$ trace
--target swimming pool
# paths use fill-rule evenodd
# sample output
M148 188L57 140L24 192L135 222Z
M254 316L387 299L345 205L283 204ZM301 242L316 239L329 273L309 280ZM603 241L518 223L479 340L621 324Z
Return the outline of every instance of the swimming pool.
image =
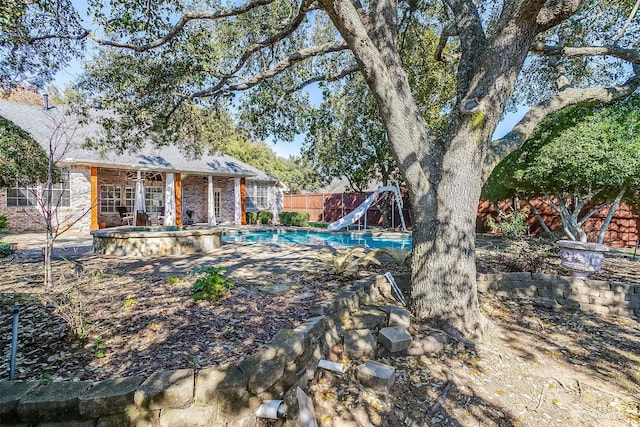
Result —
M334 232L310 230L299 230L279 229L277 230L225 230L222 239L223 243L245 242L252 243L267 243L311 245L341 247L364 246L368 248L388 248L411 249L411 235L403 233L340 232Z

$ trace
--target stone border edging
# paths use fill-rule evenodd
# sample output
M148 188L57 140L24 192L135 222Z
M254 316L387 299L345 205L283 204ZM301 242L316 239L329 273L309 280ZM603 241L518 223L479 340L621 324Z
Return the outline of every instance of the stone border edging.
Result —
M264 400L283 398L287 407L286 426L297 426L297 401L294 390L299 386L306 390L309 382L313 379L319 360L326 357L332 347L340 342L342 334L341 322L344 317L383 296L391 298L391 287L383 276L375 276L355 282L350 289L310 309L310 314L315 316L293 330L280 330L266 346L234 366L220 368L186 369L156 372L148 377L128 377L98 381L59 382L43 385L36 381L0 381L0 418L2 425L91 426L194 426L203 425L254 426L256 421L254 412Z
M616 315L640 319L640 284L628 284L570 277L539 273L517 272L515 273L485 274L477 274L477 286L479 291L491 292L499 296L533 298L538 303L550 308L563 308L577 309L602 315Z
M62 382L41 385L35 381L0 381L0 419L3 425L34 425L82 427L139 426L256 426L254 412L264 400L283 399L287 409L285 426L298 426L296 388L305 389L314 376L319 360L326 357L332 347L340 342L343 334L342 321L362 306L371 304L383 296L391 299L391 286L383 276L375 276L356 282L349 290L311 308L309 313L314 316L293 330L280 330L267 345L236 365L221 368L187 369L156 372L148 377L131 377L111 379L94 383L90 381ZM492 292L500 296L533 298L549 307L568 307L606 315L613 314L640 318L640 286L535 273L504 273L500 274L479 274L477 278L478 291Z

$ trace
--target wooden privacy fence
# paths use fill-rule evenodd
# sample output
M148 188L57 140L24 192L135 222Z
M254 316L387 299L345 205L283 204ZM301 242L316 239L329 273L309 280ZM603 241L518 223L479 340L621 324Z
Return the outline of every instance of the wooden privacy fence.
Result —
M371 193L307 193L303 194L286 194L284 198L284 211L301 211L309 213L311 221L331 223L341 218L356 209L366 198ZM605 235L604 244L616 247L633 247L638 239L640 224L639 215L626 205L621 205L617 210L611 222ZM489 217L497 218L497 213L493 204L489 202L483 201L479 204L476 225L476 232L491 232L486 224ZM562 230L560 217L541 200L533 200L534 204L552 230ZM596 241L600 227L606 216L607 212L603 211L590 218L586 223L586 230L590 241ZM383 226L382 206L378 205L367 209L367 226ZM528 227L528 234L532 236L539 236L544 235L542 229L535 216L531 213L527 221ZM411 226L408 199L404 193L403 202L403 213L407 227ZM391 228L398 228L402 225L395 205L393 211ZM362 218L359 223L364 226Z

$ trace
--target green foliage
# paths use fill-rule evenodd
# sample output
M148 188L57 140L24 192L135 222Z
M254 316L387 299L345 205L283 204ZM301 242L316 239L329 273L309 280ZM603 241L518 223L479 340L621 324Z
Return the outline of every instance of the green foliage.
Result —
M328 249L324 249L320 251L316 260L321 265L332 273L338 275L349 276L354 274L370 265L381 265L380 261L375 257L382 251L376 250L372 251L368 251L363 247L359 246L355 246L347 249L341 249L333 251Z
M398 266L403 266L409 263L411 256L412 252L408 249L396 248L385 248L380 251L385 254L391 257Z
M0 258L5 258L11 255L12 254L11 245L8 243L0 241Z
M11 122L1 117L0 118L0 187L5 187L16 184L16 181L27 183L46 182L48 163L47 153L42 149L38 143L29 136L29 134Z
M103 337L101 336L97 336L93 338L92 338L90 343L90 347L89 347L92 351L94 355L95 358L100 359L106 357L105 352L106 348L107 348L103 341Z
M269 211L259 211L257 214L257 218L259 223L263 225L270 224L273 220L273 213Z
M4 214L0 214L0 229L5 229L9 227L9 225L8 216Z
M630 201L634 190L640 186L640 95L634 95L613 105L580 105L565 109L545 119L521 149L508 156L494 169L483 190L483 195L490 200L498 201L516 197L526 200L544 196L559 213L566 231L578 234L582 233L579 215L586 203L607 206L612 203L621 190L628 190L626 196ZM519 218L513 218L516 227Z
M256 224L258 220L258 216L257 212L249 211L247 211L246 214L246 219L247 223L252 225Z
M520 239L526 235L528 224L527 226L528 211L524 209L522 210L514 210L510 213L506 213L502 211L499 212L499 217L496 222L492 216L487 219L487 225L491 231L500 233L504 237L510 239Z
M225 278L222 273L227 269L210 266L194 270L193 274L204 274L194 282L191 288L192 292L193 292L192 299L197 300L201 300L216 301L225 295L229 292L229 288L233 286L233 282Z
M279 212L279 220L282 225L289 226L305 227L308 226L308 222L310 217L308 212Z

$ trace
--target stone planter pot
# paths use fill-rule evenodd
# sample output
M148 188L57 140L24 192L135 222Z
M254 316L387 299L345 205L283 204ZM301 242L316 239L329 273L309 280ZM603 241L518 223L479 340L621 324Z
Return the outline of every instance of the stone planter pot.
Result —
M609 251L608 247L602 244L565 240L561 240L555 243L561 248L559 253L561 260L561 265L570 270L573 277L585 279L588 279L590 273L599 272L601 268L601 264L605 258L603 253Z

